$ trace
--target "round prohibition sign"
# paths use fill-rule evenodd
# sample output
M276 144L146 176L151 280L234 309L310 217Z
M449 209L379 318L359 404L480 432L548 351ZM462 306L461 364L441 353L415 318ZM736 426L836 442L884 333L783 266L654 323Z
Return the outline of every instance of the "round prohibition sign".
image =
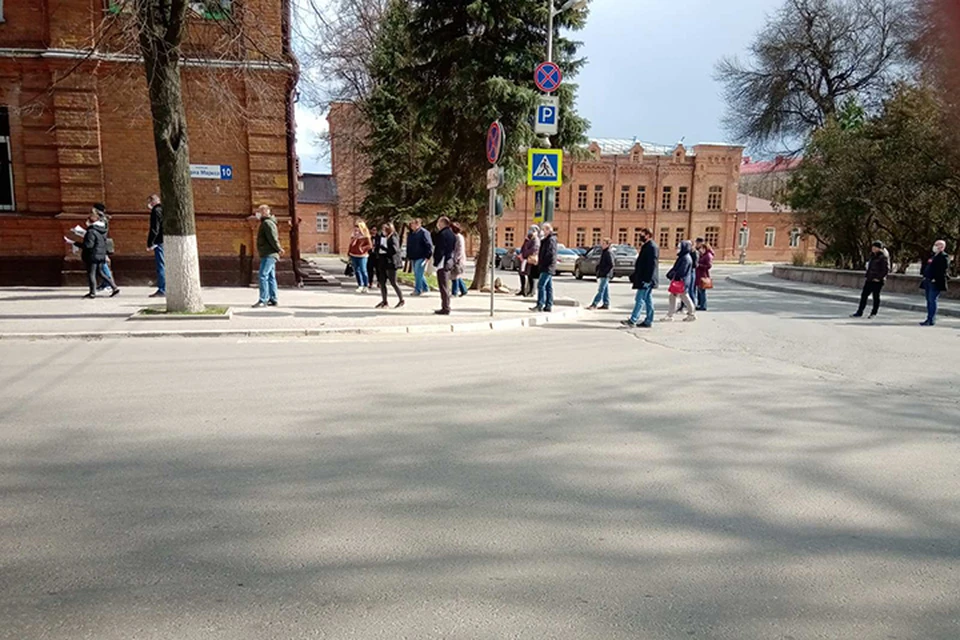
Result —
M504 137L503 127L498 120L490 126L487 137L486 146L486 153L488 161L494 166L500 160Z
M538 89L546 93L551 93L557 90L562 83L562 71L556 63L552 62L543 62L535 69L535 83Z

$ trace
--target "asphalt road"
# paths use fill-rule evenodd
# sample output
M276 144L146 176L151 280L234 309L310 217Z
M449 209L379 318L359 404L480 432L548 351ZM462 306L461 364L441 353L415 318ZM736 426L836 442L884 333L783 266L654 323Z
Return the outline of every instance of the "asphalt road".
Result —
M698 323L659 324L646 334L616 329L631 296L626 283L614 285L616 311L573 324L513 333L320 341L208 340L0 343L0 638L23 640L384 638L920 639L960 638L960 322L921 330L913 313L885 312L874 322L848 320L845 305L722 285ZM588 303L594 284L563 280L557 288Z

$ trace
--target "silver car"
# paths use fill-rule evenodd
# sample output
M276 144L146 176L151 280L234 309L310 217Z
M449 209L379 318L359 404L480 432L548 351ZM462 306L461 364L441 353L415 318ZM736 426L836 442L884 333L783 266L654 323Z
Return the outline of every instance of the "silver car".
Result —
M638 255L638 251L630 245L610 245L614 260L614 269L611 275L612 278L627 277L633 272ZM602 248L598 246L593 248L584 256L580 258L575 267L574 274L577 279L581 279L585 276L596 276L597 270L602 252Z
M566 273L574 274L575 272L577 262L581 257L576 251L560 246L562 247L558 247L557 264L557 274Z

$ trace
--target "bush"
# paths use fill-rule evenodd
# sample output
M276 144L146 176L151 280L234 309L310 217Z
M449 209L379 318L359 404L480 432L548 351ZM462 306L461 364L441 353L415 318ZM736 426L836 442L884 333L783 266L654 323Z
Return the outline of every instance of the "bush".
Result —
M808 265L807 257L805 253L799 252L793 254L792 259L792 266L799 267L804 267Z

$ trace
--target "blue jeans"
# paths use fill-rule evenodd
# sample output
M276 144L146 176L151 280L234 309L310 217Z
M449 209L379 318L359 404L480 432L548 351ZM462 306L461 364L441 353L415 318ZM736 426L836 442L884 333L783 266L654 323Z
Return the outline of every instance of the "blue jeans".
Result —
M453 281L452 293L454 296L459 295L467 295L467 288L463 279L459 278Z
M100 275L103 279L103 282L99 285L98 289L104 289L109 288L113 291L115 283L108 263L105 262L100 265Z
M259 273L259 301L264 304L277 301L277 289L276 268L277 258L271 257L261 258Z
M368 257L358 257L350 256L350 260L354 270L357 281L359 287L369 287Z
M937 312L938 312L938 300L941 294L934 283L928 281L925 287L927 307L927 322L931 324L935 324Z
M425 272L427 265L427 259L418 259L413 261L413 269L415 281L415 294L425 293L429 292L429 286L427 283L425 276Z
M610 301L609 286L610 278L600 277L598 280L598 291L592 303L592 306L603 306L610 306Z
M636 291L635 304L634 309L630 317L630 321L635 324L639 324L640 314L646 308L646 314L643 323L647 325L652 325L654 320L653 288L649 285L644 285Z
M538 292L537 307L541 309L551 309L554 302L554 296L552 280L553 276L548 273L541 273L538 282Z
M696 300L698 309L703 310L707 310L707 290L699 287L696 291Z
M160 293L165 293L166 282L165 275L165 258L163 245L157 245L154 249L155 260L157 279L157 291Z

